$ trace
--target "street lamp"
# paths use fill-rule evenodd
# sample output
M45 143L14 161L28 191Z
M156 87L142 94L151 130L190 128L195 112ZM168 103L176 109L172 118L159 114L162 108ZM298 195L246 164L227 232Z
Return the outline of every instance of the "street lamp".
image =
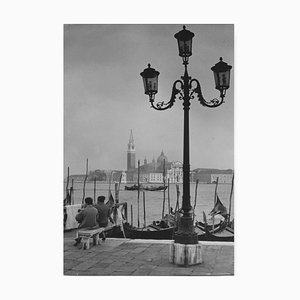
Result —
M219 99L215 98L211 100L207 101L203 97L200 84L197 79L193 79L188 75L187 66L189 62L189 58L192 54L192 40L195 34L187 30L184 25L182 30L174 35L178 42L179 56L182 57L184 68L184 74L180 80L176 80L173 85L171 99L167 102L160 102L154 103L155 95L158 91L158 78L159 72L149 65L141 74L144 84L145 94L149 96L151 107L157 110L165 110L172 107L176 99L183 100L184 120L184 133L183 156L183 185L182 208L183 215L180 219L177 232L175 233L174 242L179 244L192 245L198 244L198 240L197 235L194 230L193 221L193 209L190 200L190 180L189 143L189 116L190 100L197 96L200 103L204 106L212 108L220 106L224 101L226 91L229 87L231 66L224 62L221 56L219 62L210 69L214 72L215 88L220 91Z

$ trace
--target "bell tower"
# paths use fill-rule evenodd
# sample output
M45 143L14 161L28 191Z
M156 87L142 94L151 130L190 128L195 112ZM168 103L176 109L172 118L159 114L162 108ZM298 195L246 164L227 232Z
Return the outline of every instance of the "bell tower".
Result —
M135 147L133 138L132 129L131 130L128 144L127 155L127 171L131 171L135 169Z

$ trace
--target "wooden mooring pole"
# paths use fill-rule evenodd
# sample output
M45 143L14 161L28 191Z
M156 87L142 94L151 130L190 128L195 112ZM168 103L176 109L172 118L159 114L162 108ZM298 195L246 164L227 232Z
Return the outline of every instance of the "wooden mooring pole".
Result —
M143 191L143 208L144 222L144 229L146 226L146 214L145 199L145 191Z
M168 192L168 214L170 214L170 178L168 178L168 188L167 186Z
M95 204L97 203L96 198L96 177L94 177L94 199L93 197L94 201L94 205Z
M68 188L69 184L69 166L67 169L67 176L66 191L66 196L65 197L68 202L69 190Z
M164 218L165 202L165 160L164 158L163 165L163 185L164 189L163 194L163 205L162 214L162 218Z
M71 200L71 204L74 205L74 180L72 177L70 192Z
M214 200L214 204L213 208L215 208L217 197L217 193L218 181L219 177L217 177L215 191ZM215 217L213 213L213 224L212 228L214 232L215 225L214 227L215 223Z
M138 203L137 207L138 205L137 210L138 208L137 217L137 223L139 229L140 226L139 216L140 206L139 200L140 196L140 184L139 180L140 174L140 160L138 160L138 190L137 205Z
M193 221L194 223L195 215L195 211L197 196L197 191L198 187L199 179L196 180L195 193L195 198L193 210Z
M82 205L84 204L85 194L85 190L86 182L88 175L88 158L86 161L86 173L83 186L83 194L82 201Z
M175 212L179 210L180 209L179 206L179 201L180 193L179 186L180 185L176 184L176 192L177 200L176 201Z
M231 204L233 191L234 181L234 174L233 172L232 180L231 189L229 203L229 211L228 222L230 222L231 214Z

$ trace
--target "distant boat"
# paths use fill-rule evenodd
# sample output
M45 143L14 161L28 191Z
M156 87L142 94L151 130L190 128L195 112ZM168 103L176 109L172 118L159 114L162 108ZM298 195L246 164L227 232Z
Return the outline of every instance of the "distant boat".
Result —
M139 190L155 191L163 191L167 189L167 186L145 186L141 185L139 186L136 184L132 185L134 186L125 186L125 190L136 190L141 189Z
M136 190L140 189L140 190L144 189L142 185L138 186L139 185L135 184L132 186L125 186L125 190Z
M144 190L153 191L163 191L167 189L169 187L167 186L148 186L144 187Z

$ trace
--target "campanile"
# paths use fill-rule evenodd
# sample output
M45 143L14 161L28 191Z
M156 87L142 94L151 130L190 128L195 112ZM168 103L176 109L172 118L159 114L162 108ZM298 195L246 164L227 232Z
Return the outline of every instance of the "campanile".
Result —
M127 171L131 171L135 170L135 147L133 138L132 129L131 130L128 144L127 155Z

